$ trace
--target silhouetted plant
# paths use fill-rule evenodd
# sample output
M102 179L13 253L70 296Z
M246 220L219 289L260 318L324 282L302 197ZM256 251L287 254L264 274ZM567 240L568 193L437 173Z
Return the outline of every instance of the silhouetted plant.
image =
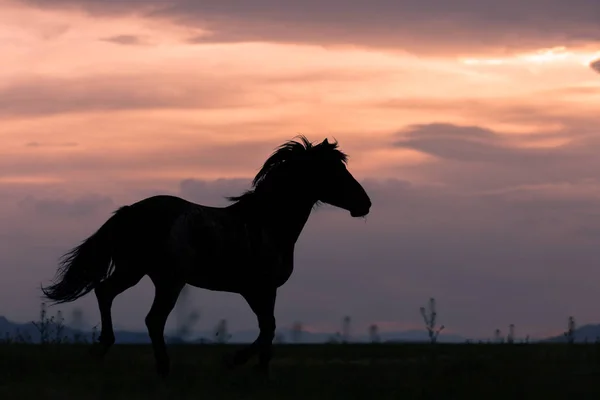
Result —
M351 329L351 317L346 315L343 319L342 324L342 337L341 339L342 343L347 343L350 341Z
M423 317L427 331L429 336L430 342L432 344L436 343L439 334L444 328L444 324L436 330L436 322L437 316L435 299L432 297L429 301L429 311L424 307L420 307L420 312Z
M84 329L83 316L83 311L78 308L74 308L71 315L72 320L70 325L75 331L73 334L73 341L76 343L80 343L85 341L82 334L82 330Z
M292 329L292 341L295 343L300 343L302 338L302 323L298 321L293 324Z
M176 304L177 326L175 334L175 340L179 342L184 342L189 338L194 326L200 320L200 312L196 310L187 311L186 307L189 303L190 288L187 284L181 291L178 300Z
M91 337L92 343L96 343L97 339L99 335L98 334L98 324L92 327L92 335Z
M7 332L5 333L5 337L3 341L1 342L8 344L16 344L33 343L33 340L30 334L26 333L22 333L19 329L17 329L16 334L12 336Z
M285 335L281 333L276 333L274 339L274 343L278 344L282 344L285 343Z
M227 343L231 338L233 336L228 333L228 331L227 320L225 319L220 320L220 321L215 329L215 339L216 343L223 344Z
M60 310L57 312L57 316L52 316L48 317L47 308L45 303L41 303L40 312L40 316L38 321L32 321L32 323L36 328L40 335L40 344L46 344L51 343L58 344L68 341L63 335L64 329L64 319ZM55 336L51 336L53 331Z
M175 334L176 338L180 341L184 341L189 338L195 324L199 321L200 317L200 313L194 309L193 311L189 312L185 319L186 320L181 321L179 325Z
M502 343L504 342L504 338L503 337L500 329L496 329L495 332L494 337L495 335L495 342L498 343Z
M378 330L378 326L376 324L372 324L369 328L369 335L371 343L378 343L380 342L380 338Z
M568 320L568 328L564 335L567 339L567 342L571 344L574 343L575 339L575 334L576 324L575 320L573 316L570 316Z
M515 328L514 324L510 324L509 327L509 332L507 338L507 343L512 344L514 343L515 337Z
M84 326L84 321L83 312L80 308L76 308L72 310L71 316L72 320L70 326L71 324L72 329L83 330Z
M57 344L69 341L68 340L63 334L65 327L64 323L64 319L62 315L62 311L58 310L57 313L56 318L54 322L54 330L55 334L53 339L52 342L56 344Z
M14 336L10 336L9 332L5 332L4 337L0 340L0 344L14 344L31 343L31 337L27 338L18 331L17 332L18 333Z
M47 312L46 304L41 302L39 321L31 321L38 331L40 335L40 344L46 344L50 342L51 327L54 323L54 316L48 317Z
M337 344L341 343L342 339L342 334L341 336L340 332L336 332L336 333L330 336L327 342L329 344Z

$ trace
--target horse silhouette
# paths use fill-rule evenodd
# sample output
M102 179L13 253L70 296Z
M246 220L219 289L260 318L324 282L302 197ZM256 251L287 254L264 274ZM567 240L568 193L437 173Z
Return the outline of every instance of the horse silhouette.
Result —
M170 362L164 338L165 323L186 283L199 288L241 294L257 317L260 333L253 343L225 357L225 364L231 368L246 363L255 353L259 355L258 368L268 374L276 323L274 313L277 289L292 275L295 244L314 207L323 202L349 211L352 217L364 217L370 212L371 201L363 188L347 169L347 156L338 149L338 142L330 143L326 140L315 145L301 135L299 141L291 140L278 147L266 161L252 182L252 188L240 196L226 198L232 203L223 208L196 204L174 196L157 195L120 208L93 234L61 257L53 284L42 288L44 296L55 304L71 302L94 290L101 314L101 334L91 350L93 355L101 359L115 342L111 316L111 307L115 297L148 275L155 287L155 298L145 321L152 344L158 374L164 378L170 373Z

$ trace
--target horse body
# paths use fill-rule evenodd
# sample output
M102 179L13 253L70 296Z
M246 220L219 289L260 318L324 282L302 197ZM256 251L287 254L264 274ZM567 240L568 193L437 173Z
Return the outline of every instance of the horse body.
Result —
M172 223L166 248L174 261L172 267L185 277L186 283L196 287L212 290L240 293L253 281L258 285L271 280L267 285L279 287L284 284L292 273L294 243L278 242L276 230L270 230L262 221L253 210L240 210L235 207L210 207L190 203ZM185 201L174 196L173 201ZM153 198L146 199L149 203Z
M260 366L266 372L271 358L271 346L275 330L274 308L277 290L292 275L295 244L315 205L321 201L349 210L352 216L361 217L369 212L371 202L365 191L345 168L346 156L326 140L317 146L302 138L303 143L289 142L281 146L265 163L253 182L254 189L238 197L230 198L233 203L225 207L212 207L193 203L175 196L162 195L150 197L119 209L92 235L63 257L56 282L43 290L47 298L57 303L74 301L93 290L98 300L102 327L98 344L93 348L96 355L102 358L115 341L111 315L112 302L116 296L136 284L145 276L149 276L155 287L155 299L145 320L153 346L159 375L167 376L170 364L164 340L164 327L182 289L186 284L210 290L237 293L244 297L257 317L260 333L255 342L234 354L227 362L229 366L244 364L254 353L259 352Z
M190 285L210 290L240 293L251 281L264 282L268 276L272 279L271 285L278 287L285 283L293 271L293 259L294 243L283 243L277 239L277 231L271 231L257 217L257 213L248 214L251 210L240 211L239 207L213 207L196 204L175 196L161 195L148 198L121 209L117 213L111 246L114 252L115 270L121 265L146 265L145 273L153 274L160 273L166 268ZM152 269L153 265L161 271Z

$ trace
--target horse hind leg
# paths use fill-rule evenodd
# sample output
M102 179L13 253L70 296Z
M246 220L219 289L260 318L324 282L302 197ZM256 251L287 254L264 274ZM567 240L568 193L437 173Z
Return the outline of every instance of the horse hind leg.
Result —
M155 297L150 310L145 319L145 321L152 344L155 358L157 372L160 377L165 378L169 375L170 369L170 360L168 355L164 338L164 329L169 315L175 306L180 293L186 283L175 280L159 280L151 277L155 285Z
M102 359L106 354L115 341L115 337L113 329L111 311L113 300L121 293L138 283L144 275L134 270L115 269L115 271L106 279L98 284L94 290L98 302L101 320L101 332L97 342L92 346L91 351L92 355L97 358Z

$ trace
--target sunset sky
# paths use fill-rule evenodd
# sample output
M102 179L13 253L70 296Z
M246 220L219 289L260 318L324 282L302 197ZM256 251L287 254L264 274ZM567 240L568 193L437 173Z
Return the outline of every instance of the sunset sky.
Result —
M301 133L315 142L334 137L349 156L349 169L372 197L373 209L366 221L326 206L314 212L297 245L295 274L279 292L276 315L280 328L299 320L311 330L337 331L344 314L353 316L354 331L363 333L372 322L389 331L423 326L418 310L432 295L438 300L439 320L449 331L472 337L486 337L515 323L517 335L543 336L565 330L569 314L580 324L600 321L600 60L600 2L585 0L502 0L331 0L327 1L221 0L217 2L148 0L0 0L0 307L0 314L19 322L36 318L40 301L39 286L54 277L58 257L97 229L116 207L159 193L174 194L205 205L225 205L224 196L241 193L275 147ZM222 318L228 318L231 330L256 328L255 317L240 296L193 289L188 306L201 310L199 329L210 329ZM147 279L115 300L113 312L116 328L141 329L154 292ZM66 315L74 306L84 307L90 326L99 322L96 300L93 295L61 308Z

